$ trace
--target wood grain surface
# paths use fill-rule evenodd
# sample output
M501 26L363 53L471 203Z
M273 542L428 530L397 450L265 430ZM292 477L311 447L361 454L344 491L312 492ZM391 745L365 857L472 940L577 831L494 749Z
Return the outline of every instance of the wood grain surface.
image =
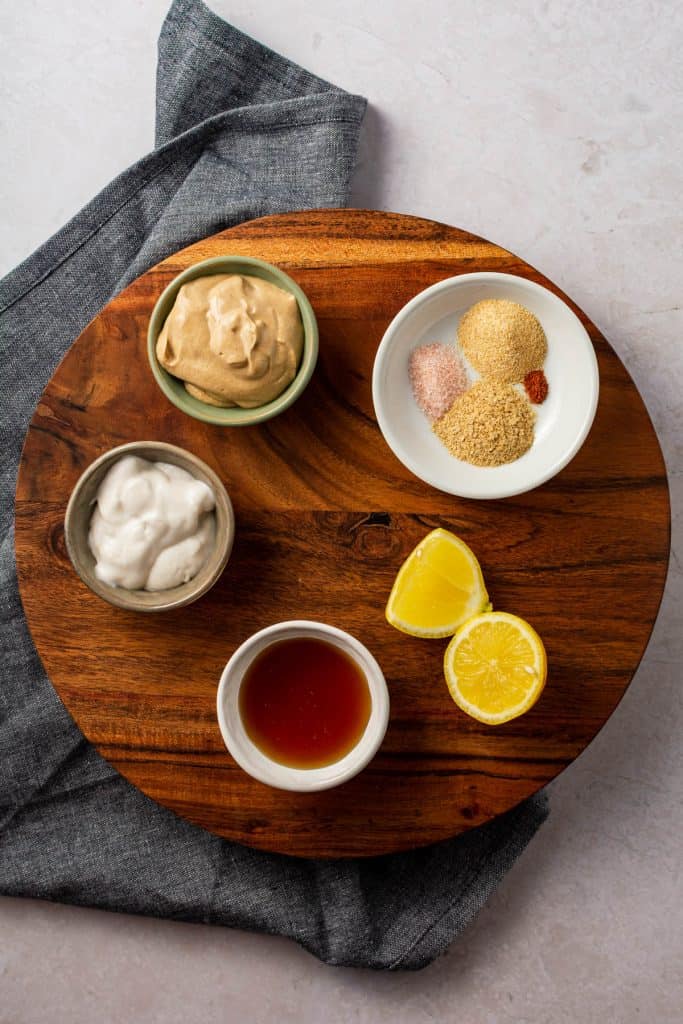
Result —
M370 381L375 350L388 323L402 305L424 287L456 273L491 270L523 275L566 297L533 268L491 243L435 222L380 212L327 210L263 218L213 236L176 254L142 276L110 303L73 344L41 398L27 434L17 488L16 547L21 592L32 635L50 678L84 734L119 771L152 798L202 827L255 847L304 856L369 855L410 848L455 835L502 813L550 781L584 749L617 706L640 660L659 606L668 561L670 520L667 484L660 448L642 400L622 364L600 333L572 303L596 346L601 378L600 404L590 436L573 462L551 482L528 494L496 502L460 500L433 490L413 477L387 449L374 418ZM260 627L289 618L317 618L352 632L373 651L385 671L391 695L391 720L383 747L366 771L344 786L318 794L280 793L253 780L236 766L222 744L215 716L216 687L223 666L238 644ZM199 259L228 253L262 257L283 267L306 290L320 323L320 359L312 381L302 398L280 418L251 428L221 429L188 418L166 401L154 382L146 357L146 327L155 299L175 275ZM70 491L89 462L117 444L141 439L169 441L195 452L222 475L235 506L237 529L233 555L221 580L206 597L187 609L146 617L112 608L90 593L73 572L64 547L63 518ZM459 533L479 556L494 606L528 618L546 641L549 681L538 704L526 715L501 727L486 727L460 713L448 696L441 669L445 641L421 641L399 634L385 623L383 609L396 571L413 546L435 525Z

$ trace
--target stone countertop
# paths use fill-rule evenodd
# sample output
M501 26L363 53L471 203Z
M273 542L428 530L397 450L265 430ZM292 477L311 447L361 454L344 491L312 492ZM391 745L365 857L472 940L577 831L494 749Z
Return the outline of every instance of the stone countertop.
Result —
M551 786L552 816L466 934L435 964L419 974L383 975L325 967L287 940L25 900L0 899L0 1024L4 1024L231 1021L345 1024L352 1021L420 1024L435 1020L574 1024L678 1021L683 998L683 906L680 869L683 844L683 704L681 700L683 509L682 347L683 117L683 8L661 0L496 3L459 0L396 0L391 4L326 0L212 0L212 7L242 29L325 77L370 99L353 205L409 212L460 226L514 250L553 279L584 308L619 353L645 398L667 458L673 507L673 551L667 590L648 651L619 709L585 754ZM4 144L0 149L0 220L5 227L0 270L7 271L59 227L120 170L151 148L156 41L167 0L67 0L59 5L26 0L0 10L4 54L0 69Z

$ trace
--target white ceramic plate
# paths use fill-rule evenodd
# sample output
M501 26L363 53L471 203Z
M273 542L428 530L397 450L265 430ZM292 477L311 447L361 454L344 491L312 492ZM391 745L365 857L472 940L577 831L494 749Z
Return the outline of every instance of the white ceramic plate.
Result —
M400 310L385 332L375 359L372 384L375 413L384 438L398 459L419 478L438 489L461 497L495 499L523 493L538 486L556 475L576 455L591 428L598 402L599 378L597 362L590 338L577 317L562 300L538 284L513 275L482 272L446 279L418 294ZM431 424L415 402L409 380L408 363L411 350L420 345L436 341L454 343L459 320L469 307L484 299L508 299L522 304L538 318L547 336L548 352L543 368L550 388L546 402L536 406L535 440L529 451L516 461L497 467L476 467L453 457L431 429ZM473 382L479 375L469 370Z
M222 673L217 694L217 713L220 730L226 746L235 760L246 772L259 781L282 790L308 792L326 790L347 781L359 773L375 755L385 737L389 716L389 692L380 666L365 646L349 633L323 623L305 620L291 620L264 628L247 639L233 654ZM254 658L273 643L297 637L307 637L324 640L348 654L365 675L371 697L371 712L365 731L356 745L338 761L319 768L299 769L271 760L249 737L243 722L239 706L239 692L246 673Z

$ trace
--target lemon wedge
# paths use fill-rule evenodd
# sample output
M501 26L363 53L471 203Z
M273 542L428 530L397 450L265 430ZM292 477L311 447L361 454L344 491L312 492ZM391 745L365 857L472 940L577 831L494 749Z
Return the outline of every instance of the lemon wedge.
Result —
M491 607L478 560L469 547L455 535L444 529L435 529L423 539L404 562L398 573L386 607L386 621L399 630L417 637L438 638L450 636L468 619Z
M494 725L506 722L526 712L538 699L545 685L547 670L546 652L539 636L525 620L511 614L502 612L491 612L475 616L460 627L448 646L444 658L444 672L451 696L457 705L466 713L481 722Z

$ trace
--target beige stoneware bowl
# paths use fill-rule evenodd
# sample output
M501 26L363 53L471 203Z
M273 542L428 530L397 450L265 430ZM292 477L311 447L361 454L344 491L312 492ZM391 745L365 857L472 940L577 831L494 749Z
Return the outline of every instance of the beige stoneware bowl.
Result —
M160 612L182 607L196 601L216 583L229 559L234 538L235 526L232 504L223 483L214 471L195 455L181 448L163 442L141 441L122 445L102 455L87 468L78 481L70 497L65 516L65 538L67 550L73 566L81 580L98 596L112 605L128 610L142 612ZM211 487L215 495L216 537L213 551L196 576L185 584L163 591L128 590L103 583L95 576L95 560L88 544L89 527L98 488L103 478L116 461L125 455L135 455L153 462L158 461L173 464L185 470Z

